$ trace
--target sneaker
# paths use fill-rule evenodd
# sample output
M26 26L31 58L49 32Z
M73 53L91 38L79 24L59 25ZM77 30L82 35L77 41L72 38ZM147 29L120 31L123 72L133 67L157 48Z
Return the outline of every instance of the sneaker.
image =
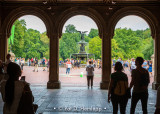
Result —
M35 72L35 70L32 71Z

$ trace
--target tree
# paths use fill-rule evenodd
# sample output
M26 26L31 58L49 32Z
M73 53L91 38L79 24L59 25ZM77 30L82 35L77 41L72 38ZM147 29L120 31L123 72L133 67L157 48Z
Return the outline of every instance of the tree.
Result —
M95 59L101 59L102 49L102 40L97 36L95 37L89 41L89 53L94 54L95 54Z
M70 24L66 26L66 28L65 32L68 33L76 33L77 31L75 26L71 24Z
M64 33L62 36L62 37L59 42L59 49L60 57L64 59L62 60L69 58L70 58L71 54L76 53L78 53L79 49L79 47L77 43L78 42L80 41L80 34L78 33Z
M94 29L92 28L89 33L88 36L88 37L93 38L97 36L99 35L97 34L99 34L97 29Z

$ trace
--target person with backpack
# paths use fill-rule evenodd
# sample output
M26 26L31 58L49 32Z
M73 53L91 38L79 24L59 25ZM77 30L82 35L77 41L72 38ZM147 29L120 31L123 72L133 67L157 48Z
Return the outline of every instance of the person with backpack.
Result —
M111 74L111 78L109 87L108 96L108 102L110 102L110 98L113 106L113 114L117 114L118 112L118 105L120 105L120 112L121 114L125 114L127 102L128 102L127 89L128 91L128 79L127 75L123 72L122 73L123 67L121 63L121 62L116 62L115 66L114 68L115 72Z
M137 104L140 99L141 101L142 106L143 114L147 114L148 113L147 110L148 94L148 86L150 82L149 74L147 70L146 69L142 67L142 65L144 61L145 60L141 57L137 57L135 62L136 68L137 69L133 69L131 74L132 80L131 78L130 88L134 87L133 88L132 97L131 101L131 105L130 114L134 114L135 113L135 109Z
M87 80L88 90L90 86L90 81L91 83L91 89L93 87L93 83L94 71L93 73L94 69L94 66L92 65L92 61L89 61L89 65L86 67L87 75Z

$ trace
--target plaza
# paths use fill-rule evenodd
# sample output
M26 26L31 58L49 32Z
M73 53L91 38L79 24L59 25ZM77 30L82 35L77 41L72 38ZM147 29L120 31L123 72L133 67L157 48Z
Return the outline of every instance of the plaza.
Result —
M93 89L88 89L87 86L87 82L85 74L85 68L76 69L72 69L71 72L70 76L66 75L65 72L65 68L60 68L59 70L61 85L62 83L61 89L47 89L46 87L46 83L48 80L48 72L42 70L42 67L39 67L39 72L33 72L33 67L24 66L24 70L22 75L26 75L26 81L30 83L32 92L35 98L34 104L38 104L39 107L37 111L37 114L76 114L74 113L83 114L81 113L89 114L87 113L94 114L99 114L103 113L108 114L112 114L112 104L107 102L108 91L106 90L101 90L100 88L101 74L101 69L95 69L94 85ZM149 114L153 114L155 110L156 92L156 90L152 90L151 85L153 81L152 76L151 78L151 82L149 88L149 93L148 110ZM136 109L136 114L142 114L141 103L139 102ZM0 114L2 114L3 106L3 102L1 96L0 97ZM126 114L129 114L130 108L130 99L129 99L127 107ZM130 73L127 69L125 72L126 72L130 81ZM84 72L84 76L80 77L80 72Z

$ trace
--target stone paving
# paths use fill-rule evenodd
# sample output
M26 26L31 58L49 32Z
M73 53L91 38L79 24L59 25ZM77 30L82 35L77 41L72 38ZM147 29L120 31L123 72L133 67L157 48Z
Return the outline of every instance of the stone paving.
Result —
M100 90L99 87L94 87L93 89L89 89L85 87L64 87L60 89L46 89L46 86L38 86L32 85L31 87L33 94L35 98L35 103L39 105L39 107L37 111L37 114L82 114L99 114L103 113L108 114L112 114L112 104L107 102L107 90ZM151 89L151 86L149 89L149 95L148 110L149 114L154 114L155 108L156 91ZM134 114L142 114L141 103L139 102L136 109L136 113ZM0 97L0 114L2 114L2 110L3 104L1 96ZM130 106L130 99L128 102L126 114L129 114Z
M86 86L87 82L86 77L85 73L86 74L85 68L75 69L71 69L70 74L69 76L65 74L66 69L64 68L59 68L59 79L61 83L62 88L63 87L68 86L73 87L77 86L75 87L82 87ZM40 66L38 72L33 72L33 69L35 68L26 66L25 65L22 75L26 76L26 81L33 85L46 85L48 81L49 77L49 72L45 71L42 70L42 66L41 68ZM95 67L94 75L95 73L94 80L94 86L100 87L98 86L100 86L101 78L101 71L103 70L96 68ZM129 81L131 80L130 71L127 69L126 68L124 72L128 75ZM80 73L83 72L84 75L82 79L80 76ZM151 84L153 81L153 77L151 77Z
M27 82L31 83L31 89L35 98L35 103L39 105L39 107L37 111L37 114L83 114L81 113L88 114L99 114L103 113L108 114L112 114L112 104L107 102L107 90L102 90L99 88L99 84L101 80L101 69L95 69L94 88L89 90L86 86L87 82L86 81L86 77L81 78L80 76L80 72L85 72L85 69L77 69L71 70L71 74L68 77L65 73L65 68L60 68L59 72L60 74L60 79L62 87L61 89L46 89L46 84L48 80L48 72L44 71L42 71L42 68L39 68L39 72L34 72L32 71L33 67L25 67L23 73L26 77ZM153 81L153 77L151 77L151 81L149 89L149 97L148 108L149 114L153 114L155 110L155 106L154 108L156 96L156 91L151 89L151 84ZM136 109L136 114L142 114L141 105L141 103L139 102ZM0 94L0 114L2 114L3 106L3 102ZM127 113L125 114L129 114L130 106L130 99L128 102L127 109ZM125 70L128 76L130 81L130 74L128 70Z

